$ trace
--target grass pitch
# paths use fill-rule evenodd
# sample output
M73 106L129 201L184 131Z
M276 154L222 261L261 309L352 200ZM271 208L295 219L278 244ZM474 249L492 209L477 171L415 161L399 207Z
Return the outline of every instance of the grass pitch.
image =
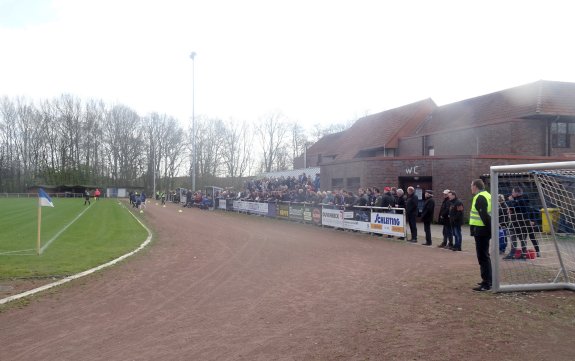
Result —
M65 276L86 270L109 261L138 247L147 238L147 232L117 200L102 199L84 207L84 199L53 198L54 208L42 207L41 247L45 247L39 256L36 252L38 216L38 199L0 199L0 279Z

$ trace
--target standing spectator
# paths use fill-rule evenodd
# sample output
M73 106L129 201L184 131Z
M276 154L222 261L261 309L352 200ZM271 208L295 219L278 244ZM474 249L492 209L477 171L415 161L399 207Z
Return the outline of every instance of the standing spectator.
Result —
M394 201L394 197L392 196L391 189L390 187L384 187L384 193L382 196L382 202L381 207L393 207L395 202Z
M367 192L368 202L368 206L373 206L375 202L375 198L376 200L375 194L372 188L367 188Z
M461 227L463 223L463 217L464 207L462 202L458 199L455 191L450 191L449 194L450 203L449 212L449 221L453 236L455 240L455 245L450 249L453 251L461 251L462 241L462 236Z
M442 229L443 241L438 247L451 249L453 246L453 235L451 225L449 219L449 211L451 203L450 196L449 197L450 190L447 189L442 192L444 197L439 213L438 223L443 225Z
M359 188L358 191L358 196L354 204L354 205L361 206L367 206L368 204L368 197L363 188Z
M411 186L407 188L406 213L406 217L410 228L411 236L410 242L417 243L417 230L416 219L418 212L418 198L415 192L415 188Z
M534 233L535 221L535 211L530 206L528 198L524 196L522 188L518 187L514 187L507 203L509 212L509 216L515 238L520 239L522 252L521 251L520 259L527 259L527 245L526 238L529 238L535 249L537 256L541 256L539 245ZM517 242L513 242L510 255L514 255Z
M405 209L406 204L406 200L404 196L404 191L400 188L396 190L397 195L395 199L395 208L401 208Z
M84 205L86 205L86 202L89 206L90 204L90 193L88 189L85 189L84 196L85 202L84 200Z
M490 256L489 251L489 242L491 238L491 195L485 189L484 182L480 179L474 179L471 184L471 191L474 196L472 202L470 212L470 230L475 239L477 260L480 266L480 272L482 281L478 286L472 289L476 291L490 291L492 284L492 273Z
M345 193L347 193L344 189L340 189L338 193L335 195L334 200L334 204L337 205L341 206L345 205Z
M383 201L379 188L375 187L374 190L374 201L373 206L376 207L381 207L382 205L382 201Z
M316 173L315 178L313 182L314 190L315 188L316 192L320 190L320 174L318 173Z
M432 190L426 190L424 196L425 200L422 212L421 218L424 224L424 229L426 241L423 245L430 246L432 245L431 230L431 225L434 216L435 202L433 198L433 194Z
M382 199L381 203L381 207L388 208L394 207L395 205L395 199L393 195L392 194L392 189L389 187L384 187L384 193L381 197ZM387 210L383 210L383 212L389 212L393 213L393 211L389 209L385 209ZM394 236L390 235L387 235L387 238L391 238Z
M185 206L190 207L193 205L193 194L191 189L188 189L186 193L186 202Z
M398 188L396 192L397 195L395 199L395 208L402 209L397 211L402 213L405 214L406 200L405 202L404 191L400 188ZM406 239L404 238L406 237L400 237L397 239L402 240Z
M322 204L334 204L334 197L332 193L332 191L326 191L323 199L322 200Z

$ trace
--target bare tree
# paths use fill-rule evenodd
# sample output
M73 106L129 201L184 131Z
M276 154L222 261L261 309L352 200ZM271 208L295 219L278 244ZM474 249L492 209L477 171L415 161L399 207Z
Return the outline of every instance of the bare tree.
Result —
M289 124L290 132L290 137L291 159L288 161L293 164L294 159L301 155L301 154L305 152L305 148L308 141L305 134L303 127L299 125L297 121Z
M185 140L185 133L181 126L177 123L177 120L169 117L167 125L167 131L163 140L161 153L163 156L163 173L165 181L162 185L164 190L167 192L170 188L174 188L174 180L178 173L185 159L186 155L185 151L187 144Z
M17 114L15 103L6 97L3 97L1 101L1 108L2 122L0 128L0 185L2 185L3 189L12 191L16 189L17 187L16 177L18 165L18 160L16 142L17 144L17 132L16 130Z
M328 126L323 126L318 123L314 124L311 133L311 137L310 141L315 142L317 141L326 135L337 133L345 130L351 127L354 121L349 121L346 123L338 123L332 124Z
M184 158L184 153L186 145L183 129L179 125L176 119L165 114L151 113L145 120L145 124L147 136L148 158L148 179L155 176L157 179L156 190L164 189L166 192L169 187L173 186L173 179L177 174ZM151 183L155 180L152 178Z
M103 134L110 170L110 178L116 185L120 184L125 185L135 184L137 179L142 175L144 159L142 155L143 143L143 131L138 114L128 107L121 105L115 105L107 114L103 129Z
M224 136L222 140L223 144L222 158L225 168L227 176L231 177L234 183L239 178L243 177L249 169L251 160L251 151L253 140L253 134L250 129L248 122L244 121L237 125L230 121L224 125Z
M196 134L191 136L195 138L196 142L195 146L196 154L196 166L197 174L201 177L211 177L219 175L219 171L221 164L220 154L222 147L222 140L224 136L224 129L223 122L219 119L202 118L196 119ZM194 151L191 148L191 153Z
M276 112L267 116L256 125L256 132L259 136L263 153L263 172L271 172L279 157L285 142L288 131L288 125L284 122L280 113Z
M91 100L86 103L83 118L83 136L81 140L82 158L82 163L88 174L90 184L99 184L103 181L105 172L105 157L103 153L104 148L102 144L103 134L102 126L106 115L106 109L105 104L101 101Z

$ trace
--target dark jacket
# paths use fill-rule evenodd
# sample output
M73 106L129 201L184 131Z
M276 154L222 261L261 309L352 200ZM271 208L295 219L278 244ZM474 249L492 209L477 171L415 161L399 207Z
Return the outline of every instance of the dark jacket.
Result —
M365 194L362 195L356 199L355 205L362 206L367 206L368 204L368 196Z
M449 216L449 212L451 204L451 200L448 197L443 200L439 213L438 223L443 224L449 224L449 219L448 221Z
M531 207L528 199L523 195L515 197L513 200L509 200L507 203L508 208L511 209L510 216L510 221L520 227L525 226L530 224L530 221L535 221L536 219L535 213Z
M418 199L417 195L414 193L412 194L407 196L406 205L406 216L407 216L411 215L416 217L418 212Z
M461 226L463 223L464 218L464 214L463 203L458 198L454 198L450 203L449 212L449 220L450 224L454 225L458 225Z
M385 192L382 197L382 203L381 207L393 207L395 204L394 199L391 193L392 192Z
M406 207L406 203L405 196L400 196L402 197L397 196L395 199L396 208L401 208L405 209Z
M434 211L435 207L435 203L434 198L430 197L425 200L425 201L422 212L421 219L424 222L429 222L429 223L433 221Z

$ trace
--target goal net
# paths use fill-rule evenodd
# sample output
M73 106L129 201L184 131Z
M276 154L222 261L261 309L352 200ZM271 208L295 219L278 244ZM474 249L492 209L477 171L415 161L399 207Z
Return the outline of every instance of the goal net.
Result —
M575 162L558 162L491 167L490 178L492 201L492 220L498 220L492 223L492 244L491 248L493 275L493 288L495 292L565 289L575 290Z

